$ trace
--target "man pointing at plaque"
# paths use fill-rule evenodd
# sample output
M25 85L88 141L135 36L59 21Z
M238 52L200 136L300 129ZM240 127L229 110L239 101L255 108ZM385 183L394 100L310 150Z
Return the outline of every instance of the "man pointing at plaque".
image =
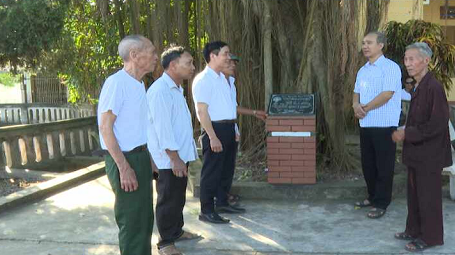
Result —
M206 43L203 52L207 65L204 70L196 76L193 82L192 91L198 120L199 120L204 131L202 135L203 162L200 185L201 189L200 199L201 203L201 213L198 219L205 222L221 224L224 223L229 223L229 219L220 216L217 212L238 213L243 213L245 209L229 204L227 195L229 191L230 185L229 179L235 167L235 160L237 143L235 140L236 132L235 128L237 119L237 104L235 95L232 91L233 87L229 85L222 71L228 67L230 58L230 50L226 43L219 41ZM215 211L215 197L216 201L217 211Z

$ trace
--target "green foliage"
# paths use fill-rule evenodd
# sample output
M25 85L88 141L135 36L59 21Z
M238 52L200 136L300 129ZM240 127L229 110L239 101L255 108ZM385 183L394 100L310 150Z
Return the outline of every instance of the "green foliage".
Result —
M117 47L119 40L117 25L111 16L104 19L99 15L95 1L72 1L64 21L64 29L61 37L52 51L45 54L42 68L42 72L56 73L67 82L70 92L70 96L69 100L74 103L81 101L93 101L90 96L96 94L105 78L115 70L121 66L121 61L117 53Z
M8 73L0 73L0 84L5 85L3 86L11 87L15 86L16 83L20 81L19 80L18 77L12 74Z
M67 85L69 94L68 101L69 103L76 104L80 99L80 94L77 89L74 85Z
M403 58L406 46L416 42L423 42L427 43L434 53L429 68L440 82L445 86L446 90L450 90L452 85L451 77L455 77L455 45L452 45L444 41L444 34L440 25L420 20L411 20L403 24L398 22L392 21L387 24L385 30L388 40L388 45L385 51L385 54L401 66L404 77L408 75L404 67Z
M0 4L0 30L2 34L0 37L0 66L10 65L15 71L18 66L36 67L42 53L51 49L55 41L60 37L63 26L63 20L67 7L67 0L21 0L19 1L3 1Z

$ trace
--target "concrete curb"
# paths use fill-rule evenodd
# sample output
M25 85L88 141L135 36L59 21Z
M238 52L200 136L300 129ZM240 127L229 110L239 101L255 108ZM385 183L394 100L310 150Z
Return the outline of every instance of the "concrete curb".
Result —
M359 180L360 181L347 181L344 183L339 182L327 183L319 183L312 185L275 185L264 182L234 182L231 189L233 194L238 194L245 199L286 200L308 200L331 199L352 199L356 200L365 198L366 194L366 188L364 182ZM402 197L405 195L406 187L405 185L394 185L393 194L394 197ZM191 185L190 189L195 197L199 197L200 193L200 187L199 183L190 181Z
M234 182L232 186L232 193L238 194L244 199L286 200L309 200L332 199L346 199L359 200L363 199L367 196L367 192L364 180L360 179L355 181L348 180L327 182L323 183L318 183L311 185L286 185L270 184L266 182ZM190 165L190 173L188 185L188 189L192 192L194 197L200 197L200 172L201 162L195 162ZM404 197L406 196L407 177L405 172L396 172L393 185L393 198ZM449 190L446 184L443 188L443 197L449 197Z
M105 174L105 162L100 162L81 169L56 178L22 190L0 198L0 214L4 212L25 204L31 203L51 196L55 194L83 183L97 178Z

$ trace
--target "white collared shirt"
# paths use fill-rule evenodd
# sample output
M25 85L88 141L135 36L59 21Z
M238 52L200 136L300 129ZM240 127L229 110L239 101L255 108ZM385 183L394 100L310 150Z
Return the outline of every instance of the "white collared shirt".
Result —
M212 121L227 120L237 119L237 112L236 89L233 82L229 85L223 73L218 74L207 65L204 70L197 75L193 81L192 92L196 110L197 108L197 103L204 103L208 105L208 113ZM197 115L198 120L200 120L198 113Z
M180 158L186 163L197 159L197 154L196 145L193 136L193 130L190 112L181 87L176 85L169 75L164 72L162 76L154 82L147 92L148 112L147 135L147 143L149 151L158 169L171 169L171 162L169 157L166 152L166 149L178 152Z
M144 84L131 76L123 69L122 69L106 79L101 91L99 100L97 113L98 125L101 123L101 115L110 110L116 117L113 127L113 131L121 151L129 151L140 145L144 145L147 141L147 137L145 127L147 120L146 92ZM107 150L103 137L99 132L101 148Z
M398 126L401 109L401 92L402 88L401 79L401 71L398 65L394 62L386 58L382 54L372 65L368 62L358 71L355 85L354 92L360 95L360 104L366 104L373 100L376 96L385 91L393 91L394 93L391 99L385 104L380 107L370 111L367 114L364 118L359 120L361 127L394 127Z

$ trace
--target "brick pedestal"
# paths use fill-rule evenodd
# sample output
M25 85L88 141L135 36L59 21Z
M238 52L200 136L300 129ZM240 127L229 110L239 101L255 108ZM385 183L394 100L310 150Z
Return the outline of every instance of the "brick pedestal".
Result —
M268 176L268 182L275 184L316 184L316 141L315 137L316 125L316 121L315 116L301 116L295 117L283 116L267 117L267 131L271 133L267 140L267 154ZM304 132L311 132L311 136L306 136ZM276 132L284 132L280 134Z

